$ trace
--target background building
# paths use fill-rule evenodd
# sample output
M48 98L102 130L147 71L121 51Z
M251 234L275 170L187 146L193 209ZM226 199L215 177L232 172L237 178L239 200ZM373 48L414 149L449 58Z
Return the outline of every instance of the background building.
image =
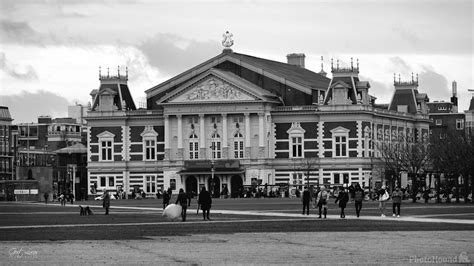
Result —
M227 193L237 197L245 188L259 186L267 190L285 187L302 188L304 184L334 186L357 183L367 187L380 184L385 180L383 165L376 148L378 143L406 140L427 142L430 122L428 115L427 95L418 92L418 81L394 81L395 91L390 105L376 105L374 96L370 95L370 83L359 79L359 64L350 63L350 67L331 66L332 78L327 78L323 68L317 73L304 68L304 54L289 54L287 64L234 52L227 47L221 54L146 91L147 97L147 109L136 109L127 85L128 75L100 76L100 88L90 93L93 98L92 110L88 114L88 168L89 188L98 193L107 190L143 191L150 196L160 190L170 188L174 191L180 188L196 194L203 185L216 195Z

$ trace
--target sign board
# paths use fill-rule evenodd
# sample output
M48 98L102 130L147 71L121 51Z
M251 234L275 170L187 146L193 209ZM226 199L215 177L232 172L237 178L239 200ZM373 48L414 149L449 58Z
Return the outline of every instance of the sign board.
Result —
M30 194L38 194L38 189L30 189Z
M30 193L29 189L14 189L14 194L18 195L23 194L30 194Z

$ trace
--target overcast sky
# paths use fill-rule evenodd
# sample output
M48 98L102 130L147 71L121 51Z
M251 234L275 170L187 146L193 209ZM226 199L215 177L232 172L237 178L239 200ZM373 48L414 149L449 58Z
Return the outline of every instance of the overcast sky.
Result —
M377 98L377 103L389 103L393 90L393 73L400 73L403 80L410 80L412 72L419 74L419 91L427 93L431 101L440 100L450 101L452 80L458 81L459 105L460 111L467 110L471 96L466 89L474 89L473 64L473 5L471 0L407 0L389 1L377 0L350 1L346 0L304 1L167 1L137 0L115 1L53 0L0 0L0 105L8 106L15 123L36 121L38 115L49 115L54 118L67 116L67 106L76 103L88 104L90 91L99 87L98 68L111 68L111 73L116 73L117 66L129 68L129 85L136 104L145 98L144 91L222 52L221 39L227 29L234 35L234 52L285 62L288 53L305 53L306 67L316 72L320 71L320 57L324 56L324 69L330 73L330 58L341 59L341 65L350 64L350 57L359 58L361 78L371 83L370 93Z

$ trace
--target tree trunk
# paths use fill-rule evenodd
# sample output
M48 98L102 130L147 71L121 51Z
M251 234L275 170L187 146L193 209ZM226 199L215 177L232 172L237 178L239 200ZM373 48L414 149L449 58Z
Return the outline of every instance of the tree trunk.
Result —
M441 203L440 192L441 191L440 186L440 174L437 174L436 177L437 182L436 186L437 196L437 203Z
M468 176L467 174L463 174L464 187L464 191L463 196L465 204L466 203L468 203L469 187L469 181Z
M460 202L459 195L459 176L455 176L455 191L456 203L459 203Z
M418 192L418 182L416 174L412 176L412 202L415 203L416 203L417 199L416 197Z

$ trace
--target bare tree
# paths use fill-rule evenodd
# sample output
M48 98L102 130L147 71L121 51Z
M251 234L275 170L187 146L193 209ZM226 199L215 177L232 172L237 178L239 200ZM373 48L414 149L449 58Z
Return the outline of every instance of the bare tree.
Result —
M433 136L431 140L431 147L432 145L430 156L432 160L434 169L439 173L443 173L454 182L456 202L459 202L459 186L458 177L462 175L464 183L464 191L463 196L466 202L469 193L468 188L470 180L473 185L474 183L474 138L465 136L463 132L456 132L448 131L448 132ZM471 184L471 193L474 192L473 186Z
M429 145L426 141L407 139L404 135L400 134L397 139L387 142L380 142L377 146L381 156L381 159L385 164L386 169L394 173L394 175L388 178L392 188L395 183L395 178L400 185L399 175L401 171L406 171L412 179L412 186L413 202L416 202L416 197L419 188L418 179L419 175L426 170L430 163L429 150Z
M306 182L308 189L310 186L310 185L309 181L311 173L318 169L318 162L317 158L311 157L307 158L303 158L300 163L299 168L303 171L306 178Z

